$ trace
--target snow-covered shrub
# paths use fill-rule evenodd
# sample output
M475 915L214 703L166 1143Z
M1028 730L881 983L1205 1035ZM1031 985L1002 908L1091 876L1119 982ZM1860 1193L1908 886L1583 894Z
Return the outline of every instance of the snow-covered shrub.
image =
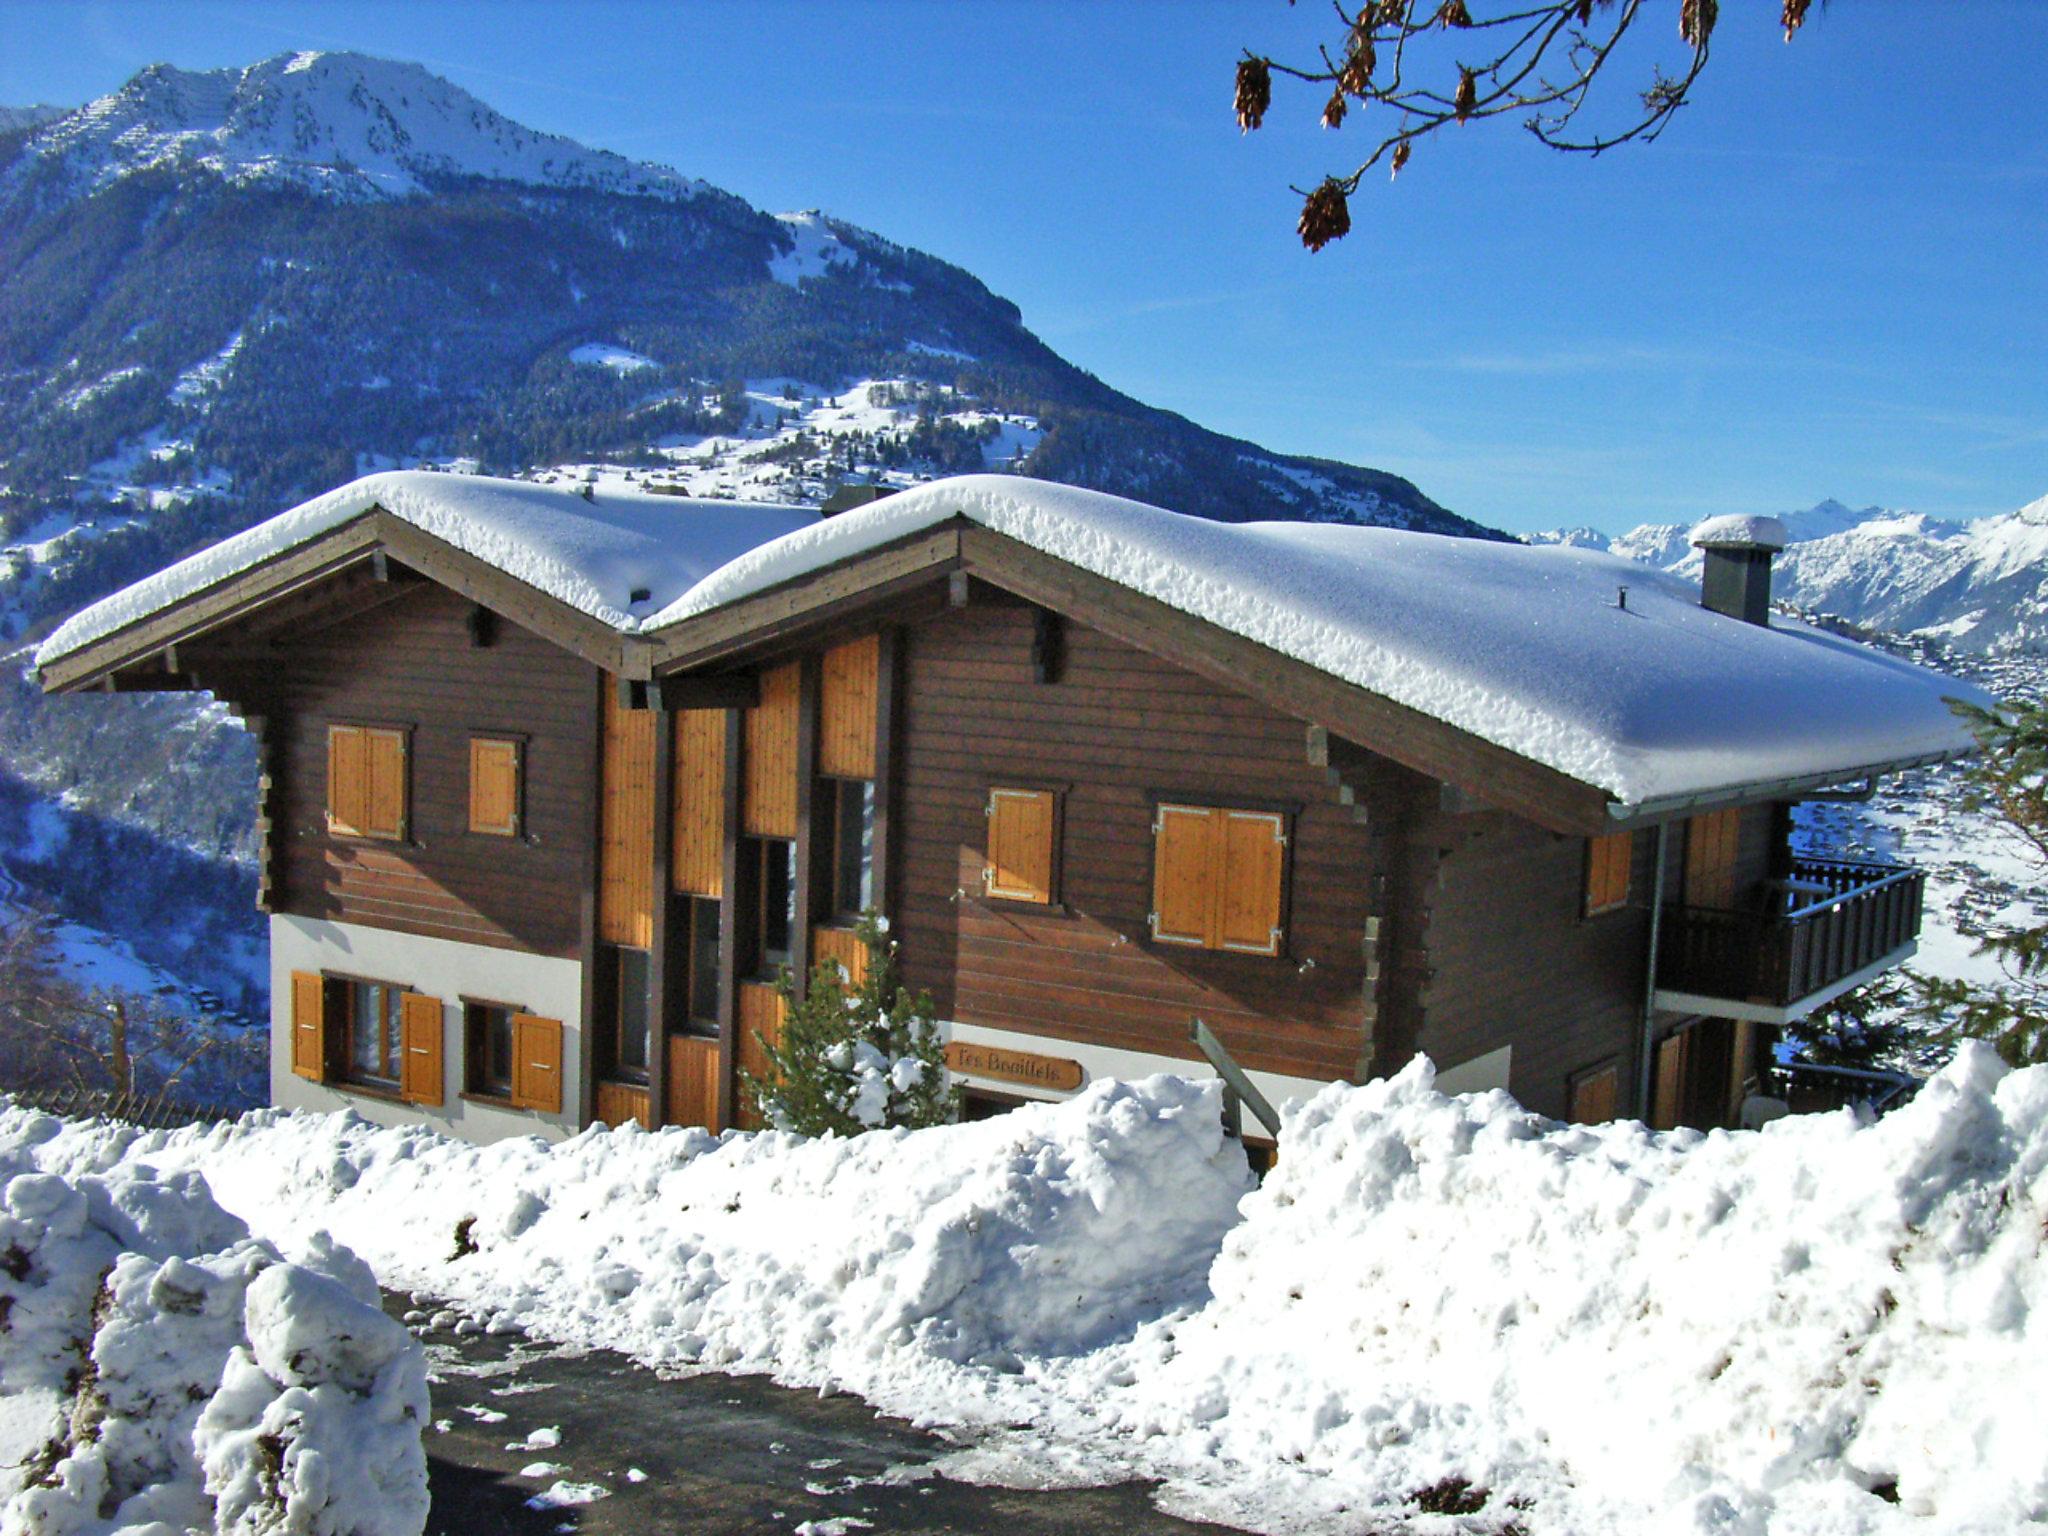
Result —
M56 1536L128 1529L416 1536L427 1514L422 1440L428 1409L423 1351L377 1308L377 1288L360 1260L329 1243L308 1245L303 1265L290 1263L216 1203L197 1169L160 1173L145 1162L119 1162L96 1174L16 1172L0 1188L0 1394L8 1399L0 1529ZM23 1154L64 1134L59 1122L9 1111L0 1166L21 1167ZM237 1457L236 1429L261 1422L262 1451ZM266 1479L248 1465L266 1459L283 1467Z
M743 1088L767 1124L800 1135L850 1135L885 1127L925 1128L957 1119L959 1094L949 1077L929 995L912 995L898 984L894 942L887 937L880 917L865 912L856 930L867 954L863 977L855 984L837 959L819 961L801 1000L786 970L776 983L786 1019L779 1042L761 1038L770 1066L762 1076L745 1073Z

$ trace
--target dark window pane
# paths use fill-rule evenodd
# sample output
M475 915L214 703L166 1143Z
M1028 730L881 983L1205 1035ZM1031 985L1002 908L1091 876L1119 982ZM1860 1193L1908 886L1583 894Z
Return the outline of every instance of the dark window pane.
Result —
M763 867L761 885L762 916L761 939L763 970L769 970L789 963L795 919L795 844L787 841L770 841L763 844Z
M691 926L689 1016L695 1022L716 1024L718 1016L718 986L720 903L716 899L694 898L690 901Z
M346 1055L350 1076L356 1080L385 1086L396 1084L400 1054L400 1026L402 989L374 982L347 982L347 1028Z
M838 786L834 831L835 839L834 915L844 918L855 917L873 905L873 859L874 803L873 783L865 781L842 781Z
M650 957L646 950L620 949L618 971L616 1066L629 1073L645 1074L649 1055L650 1002Z
M510 1094L512 1073L512 1012L510 1008L472 1002L465 1007L468 1088L470 1092L504 1096Z

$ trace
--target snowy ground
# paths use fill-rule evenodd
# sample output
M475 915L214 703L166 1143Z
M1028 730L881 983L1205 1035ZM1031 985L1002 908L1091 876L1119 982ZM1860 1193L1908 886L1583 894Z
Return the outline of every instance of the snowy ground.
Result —
M34 1148L39 1165L72 1176L136 1166L201 1171L223 1203L288 1252L328 1229L395 1284L444 1299L450 1320L624 1352L665 1369L767 1370L786 1383L850 1391L889 1411L969 1437L940 1471L995 1482L1088 1484L1157 1477L1164 1507L1276 1531L1842 1533L2007 1532L2048 1521L2048 1453L2031 1410L2047 1391L2048 1068L2010 1075L1975 1048L1903 1110L1873 1125L1845 1113L1783 1121L1763 1133L1652 1133L1632 1124L1569 1128L1528 1115L1503 1095L1443 1097L1422 1063L1388 1083L1330 1089L1290 1111L1277 1172L1254 1192L1217 1128L1215 1088L1168 1078L1118 1084L979 1124L834 1141L628 1130L480 1148L349 1118L259 1114L212 1132L145 1135L77 1127Z

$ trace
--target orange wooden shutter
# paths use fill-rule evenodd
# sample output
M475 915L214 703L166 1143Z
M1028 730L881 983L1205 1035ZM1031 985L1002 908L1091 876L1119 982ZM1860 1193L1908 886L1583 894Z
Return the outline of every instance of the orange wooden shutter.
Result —
M365 734L361 727L332 725L328 729L327 817L330 831L360 833L367 819L367 796L368 770Z
M792 839L797 833L797 745L800 687L800 665L792 663L761 674L759 705L745 711L742 830L751 835Z
M986 806L989 830L984 882L985 892L992 897L1043 904L1050 904L1055 820L1054 796L1050 791L992 789Z
M291 1067L294 1074L317 1081L324 1080L326 1074L325 997L325 980L316 973L293 972L291 976Z
M1684 1111L1683 1098L1686 1083L1690 1040L1689 1032L1681 1032L1665 1039L1657 1047L1655 1056L1654 1097L1650 1124L1657 1129L1671 1129L1677 1126Z
M1588 840L1584 911L1589 916L1617 909L1626 904L1629 892L1633 842L1632 834L1624 832L1596 837Z
M407 992L401 998L401 1091L406 1101L439 1106L445 1099L443 1062L444 1012L440 998Z
M470 779L469 828L471 832L512 837L518 833L520 747L516 742L472 737L470 744Z
M562 1064L563 1025L560 1021L526 1014L514 1014L512 1020L514 1043L512 1102L515 1106L559 1114L563 1103Z
M1618 1068L1609 1066L1580 1077L1572 1084L1568 1117L1574 1123L1596 1123L1613 1119L1618 1109Z
M365 835L379 838L402 839L406 834L406 737L402 731L369 728L364 730L367 790L364 820L358 829Z
M1210 940L1216 948L1268 955L1278 954L1281 940L1281 910L1286 837L1284 820L1278 813L1225 810L1220 813L1222 852L1220 878L1213 880L1215 911Z
M832 648L825 653L821 665L818 773L835 777L871 779L875 773L879 655L879 637L871 635Z
M1155 874L1151 936L1158 941L1203 946L1210 944L1215 904L1215 868L1220 864L1221 812L1214 809L1161 803L1155 817Z
M671 869L672 888L677 892L716 898L723 893L723 842L726 765L726 713L721 710L684 710L675 714L675 775Z
M1735 877L1740 826L1740 810L1731 809L1695 815L1688 824L1686 835L1685 900L1688 906L1727 909L1735 904Z

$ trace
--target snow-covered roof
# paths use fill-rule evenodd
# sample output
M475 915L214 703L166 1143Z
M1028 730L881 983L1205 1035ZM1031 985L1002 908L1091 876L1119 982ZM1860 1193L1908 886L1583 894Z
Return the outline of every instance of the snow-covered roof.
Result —
M596 490L589 500L576 487L427 471L393 471L360 478L182 560L80 611L42 643L36 658L39 667L339 526L377 507L624 633L641 630L646 616L671 606L706 577L748 550L819 520L815 508Z
M973 475L926 484L755 548L709 576L646 624L660 629L958 515L1594 786L1629 804L1750 784L1858 769L1966 749L1970 740L1944 699L1990 700L1971 686L1793 621L1761 627L1702 609L1697 586L1593 550L1500 543L1373 527L1285 522L1231 524L1174 513L1098 492L1006 475Z
M1694 584L1594 550L1490 542L1380 528L1294 522L1231 524L1174 513L1107 494L1008 475L975 475L934 482L822 521L812 509L599 492L590 502L573 489L440 473L398 472L360 479L171 567L79 613L41 647L41 666L377 506L627 634L658 631L960 517L1633 803L1862 769L1964 750L1970 739L1945 700L1991 701L1973 687L1791 620L1760 627L1702 609Z
M1700 548L1753 547L1782 550L1790 540L1786 524L1775 516L1728 514L1709 519L1695 527L1690 534L1690 544Z

